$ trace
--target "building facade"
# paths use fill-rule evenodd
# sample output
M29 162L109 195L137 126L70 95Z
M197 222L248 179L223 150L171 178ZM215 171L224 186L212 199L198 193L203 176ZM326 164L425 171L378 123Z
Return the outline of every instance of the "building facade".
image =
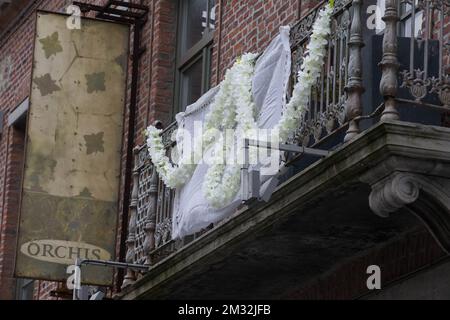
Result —
M85 4L135 13L134 5L147 9L141 25L131 28L130 48L138 41L137 50L130 56L126 110L127 123L124 137L116 257L117 261L149 265L149 272L142 273L131 270L116 270L113 288L107 288L108 297L117 299L174 298L370 299L433 298L450 298L448 251L450 247L449 201L450 153L449 105L450 87L449 73L450 7L446 1L336 1L328 58L321 81L312 94L309 117L301 125L293 143L333 151L329 156L318 162L307 157L288 158L289 165L282 182L269 203L247 203L232 218L198 234L174 242L170 235L172 193L159 180L144 147L144 129L155 122L166 129L166 138L173 133L175 116L220 82L238 57L247 52L262 52L279 32L280 26L290 25L294 72L299 69L312 26L323 1L301 0L131 0L121 6L105 0L84 1ZM71 295L65 284L14 278L14 269L26 130L26 121L30 91L36 16L38 10L65 12L73 1L0 1L0 299L69 299ZM383 290L372 291L367 285L369 266L377 266L381 269ZM94 7L81 6L83 16L94 17L99 13ZM135 28L141 29L135 38Z

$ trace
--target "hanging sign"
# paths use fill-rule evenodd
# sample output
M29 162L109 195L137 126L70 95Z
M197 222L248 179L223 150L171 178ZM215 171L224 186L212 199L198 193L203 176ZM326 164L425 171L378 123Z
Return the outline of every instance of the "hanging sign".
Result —
M38 12L37 18L30 107L28 117L26 150L20 211L20 223L16 256L15 275L20 277L64 282L67 278L67 266L74 264L75 258L113 260L115 256L119 187L128 55L129 26L92 19L82 19L80 28L67 28L68 16L54 13ZM113 273L110 269L91 266L83 267L83 283L95 285L111 285Z

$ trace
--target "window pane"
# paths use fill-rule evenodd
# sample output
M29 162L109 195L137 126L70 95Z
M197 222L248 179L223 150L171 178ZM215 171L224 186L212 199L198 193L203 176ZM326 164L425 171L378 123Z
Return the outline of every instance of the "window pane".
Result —
M23 279L17 279L16 299L19 300L33 300L34 288L34 282L33 280Z
M420 37L418 36L422 35L424 18L423 13L425 12L421 11L419 12L417 12L415 18L415 37Z
M382 18L384 17L386 9L386 4L385 0L378 0L377 3L375 22L376 24L376 33L380 33L384 31L386 27L386 25Z
M401 5L400 10L400 14L403 15L407 14L412 12L412 5L411 3L403 2ZM418 0L415 0L415 6L417 10L418 4Z
M202 93L202 59L198 59L194 64L184 71L182 72L181 79L181 107L184 111L186 107L195 102L201 97Z
M186 3L187 7L187 16L185 17L186 21L185 25L186 29L184 33L185 35L184 44L184 52L188 50L199 41L202 39L206 27L207 19L207 0L190 0Z
M422 34L423 20L423 11L420 11L415 14L415 18L414 29L415 27L414 33L414 37L418 37ZM412 33L412 16L411 16L404 21L403 22L401 27L402 31L402 36L409 37L411 37Z

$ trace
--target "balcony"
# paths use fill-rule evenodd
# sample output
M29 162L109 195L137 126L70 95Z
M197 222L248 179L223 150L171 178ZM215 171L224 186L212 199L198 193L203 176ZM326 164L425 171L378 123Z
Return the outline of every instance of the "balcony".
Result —
M174 242L171 236L173 191L165 187L153 167L145 146L136 149L126 262L149 265L149 272L143 273L127 270L122 293L117 297L124 299L149 298L264 298L285 297L298 286L330 270L337 262L346 260L374 247L382 245L404 233L426 225L446 253L450 251L450 80L448 64L450 60L450 35L445 25L449 20L449 3L428 0L409 2L413 22L419 12L424 16L420 33L414 24L404 26L412 37L399 37L401 1L387 0L384 14L385 28L381 34L367 28L364 13L370 2L336 0L333 18L333 33L329 40L328 55L322 76L312 91L308 114L289 143L330 150L330 155L320 161L303 155L286 155L286 170L283 180L268 203L254 201L243 205L232 217L197 234ZM291 28L294 75L298 71L311 29L322 3ZM173 147L170 137L176 128L175 123L164 131L163 136L168 150Z

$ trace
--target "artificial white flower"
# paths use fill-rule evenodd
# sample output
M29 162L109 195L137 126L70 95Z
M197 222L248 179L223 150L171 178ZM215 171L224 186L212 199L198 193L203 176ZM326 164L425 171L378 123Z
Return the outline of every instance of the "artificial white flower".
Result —
M280 133L280 143L284 143L297 128L300 120L304 119L309 101L311 89L321 74L324 63L324 58L326 55L326 49L328 42L328 38L331 32L330 22L333 11L333 6L330 2L324 9L319 12L319 16L314 24L311 38L306 50L305 57L302 65L298 74L297 84L295 85L292 98L286 106L282 118L276 128Z
M213 161L206 175L203 187L204 195L213 208L223 208L233 201L239 191L241 183L240 174L241 167L236 164L238 159L242 159L243 148L237 148L237 158L233 164L226 163L233 153L233 148L239 145L240 139L257 139L258 128L255 118L256 107L253 100L252 91L252 80L255 68L256 54L244 54L226 73L225 77L205 119L205 131L201 139L196 141L193 152L184 152L174 166L170 161L163 146L161 135L162 131L151 126L147 129L148 147L151 158L161 178L168 187L175 188L184 185L191 177L197 165L193 163L192 159L203 159L203 146L205 150L212 147ZM291 99L284 109L282 118L273 130L278 130L281 143L285 142L295 131L301 121L305 117L312 87L320 76L322 71L328 38L331 32L330 23L333 7L331 2L321 11L313 27L313 32L305 54L305 58L298 74L298 78ZM228 129L236 129L233 143L227 142L224 149L224 140L223 133ZM182 134L176 133L177 144L182 144L183 139ZM251 157L255 157L256 148L251 148ZM217 129L222 132L221 138L216 137Z

